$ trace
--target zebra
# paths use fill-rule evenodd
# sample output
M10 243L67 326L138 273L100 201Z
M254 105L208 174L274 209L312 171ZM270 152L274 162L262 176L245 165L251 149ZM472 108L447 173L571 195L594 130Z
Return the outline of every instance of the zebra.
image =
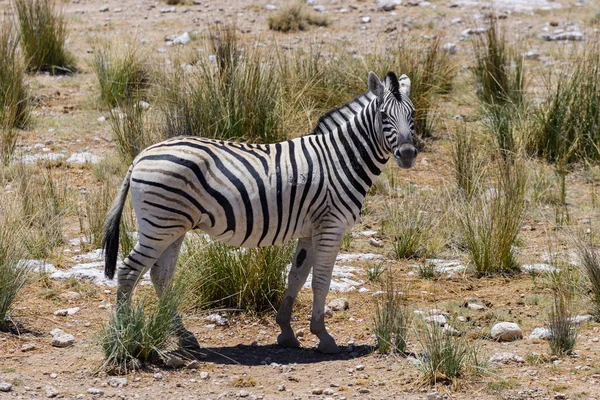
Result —
M190 136L172 138L148 147L137 156L129 168L116 198L107 215L102 246L105 254L105 274L110 280L114 277L118 252L119 224L127 195L130 191L139 229L138 242L118 268L117 305L125 304L142 274L151 268L150 275L159 298L171 279L185 234L192 229L200 229L219 242L244 247L271 246L298 239L283 300L275 318L281 330L276 342L283 347L300 347L290 323L292 310L296 297L312 269L313 304L310 331L319 338L318 350L326 354L340 351L324 324L324 305L329 289L333 267L345 233L357 222L367 192L392 155L401 168L412 168L418 153L413 143L415 109L409 97L411 80L404 74L399 78L390 71L382 81L371 71L368 76L368 91L346 104L323 115L312 134L273 144L253 144ZM199 345L192 333L186 330L178 317L180 345L197 349Z

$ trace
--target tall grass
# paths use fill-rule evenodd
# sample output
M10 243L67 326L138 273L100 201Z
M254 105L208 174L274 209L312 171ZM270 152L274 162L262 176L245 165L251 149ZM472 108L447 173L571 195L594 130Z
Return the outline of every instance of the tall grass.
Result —
M463 126L454 137L452 149L452 159L457 186L461 194L468 199L471 199L474 194L478 192L484 178L485 172L484 170L487 163L487 158L483 150L484 143L476 142L475 135Z
M600 45L597 40L590 40L583 49L574 50L570 57L572 61L552 70L546 78L546 83L548 95L546 101L539 106L536 112L536 129L531 132L529 143L530 152L540 156L551 162L564 160L565 163L586 158L600 161Z
M14 28L12 21L5 17L1 20L0 33L0 159L5 166L12 158L18 137L16 129L25 127L30 117L30 109L28 101L28 93L24 78L25 69L21 54L18 49L19 43L19 38Z
M18 262L25 253L22 242L23 230L19 220L15 217L18 213L11 201L7 201L8 199L3 198L3 208L0 214L0 331L4 331L8 329L8 324L7 317L11 307L18 293L26 284L28 280L28 273L30 268L25 264Z
M27 69L31 71L46 71L54 74L73 73L76 69L74 56L66 50L65 45L67 34L66 20L61 10L57 10L55 0L13 0L20 28L22 46L25 54Z
M257 47L242 44L233 26L217 26L210 27L207 36L207 51L214 57L201 57L196 64L188 68L175 67L165 72L162 85L165 99L164 114L164 136L193 135L215 138L265 143L275 142L284 140L288 137L283 129L283 113L280 102L282 85L275 63L276 59L273 53L264 51Z
M436 324L429 324L421 321L418 336L418 340L422 348L422 353L418 355L418 362L417 367L425 379L432 384L451 381L461 376L465 372L470 361L475 355L476 350L463 338L453 336L446 333L443 328Z
M591 299L594 305L594 313L597 320L600 319L600 257L596 248L595 249L590 241L580 235L580 236L574 239L575 245L575 250L579 258L581 270L587 278L589 285L589 290L585 291Z
M526 207L525 198L527 178L522 164L518 162L514 164L500 162L496 175L492 178L496 186L485 191L481 190L470 198L461 197L456 208L463 243L479 276L501 273L514 273L520 271L514 251L514 245L521 227Z
M119 108L111 110L110 117L110 122L112 129L112 136L114 140L118 151L121 157L126 163L130 164L141 151L158 140L159 136L146 110L135 99L131 99L118 104Z
M387 353L391 351L401 354L406 353L408 332L410 324L410 312L406 303L406 295L400 292L398 292L393 280L392 273L388 270L387 275L385 289L385 294L377 298L375 305L374 325L373 328L377 342L377 348L380 353Z
M199 237L192 236L186 239L185 246L187 250L180 256L181 272L186 278L191 296L187 301L190 306L202 308L226 308L260 313L273 310L282 298L285 287L285 275L286 267L290 264L294 249L292 245L285 245L262 248L244 249L239 249L228 246Z
M178 311L183 298L183 289L177 285L166 289L156 304L150 305L147 298L137 299L126 305L114 310L109 321L103 328L99 335L99 342L103 352L105 361L104 366L122 373L135 369L142 363L155 363L164 358L166 352L177 349L177 342L175 338L178 330L177 319Z
M420 193L407 193L403 199L395 199L391 200L386 203L386 212L387 218L383 225L384 231L393 237L392 253L396 259L410 258L418 258L432 255L434 249L430 246L435 243L432 239L434 231L436 227L437 217L434 212L432 200L425 195Z
M576 343L578 333L576 324L572 318L573 298L575 294L574 283L571 278L574 275L567 269L563 271L555 272L551 279L551 286L553 294L553 303L549 315L549 328L550 332L549 345L553 354L559 355L571 354Z
M310 25L319 26L329 26L329 21L325 15L320 15L310 11L304 2L300 0L294 0L279 10L268 17L268 24L269 28L276 31L289 32L306 30Z
M116 187L113 182L101 182L99 185L91 189L84 199L84 205L79 213L80 230L84 235L87 244L94 249L100 248L102 241L103 231L106 215L112 203L116 191Z
M110 108L114 107L127 101L135 102L136 99L144 99L150 84L151 74L148 62L149 55L137 44L112 41L97 45L94 51L93 67L100 86L100 95L103 102Z

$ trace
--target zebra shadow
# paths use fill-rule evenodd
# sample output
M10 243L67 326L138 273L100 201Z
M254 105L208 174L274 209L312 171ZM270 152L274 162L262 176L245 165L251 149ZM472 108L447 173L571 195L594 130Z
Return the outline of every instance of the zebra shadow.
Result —
M375 347L370 345L350 346L340 346L340 352L336 354L324 354L319 352L312 348L283 348L275 344L253 346L249 345L242 345L223 347L202 347L199 351L186 355L203 362L211 362L216 364L239 365L251 366L268 365L274 363L282 365L293 364L309 364L330 361L339 361L357 359L364 357L375 351Z

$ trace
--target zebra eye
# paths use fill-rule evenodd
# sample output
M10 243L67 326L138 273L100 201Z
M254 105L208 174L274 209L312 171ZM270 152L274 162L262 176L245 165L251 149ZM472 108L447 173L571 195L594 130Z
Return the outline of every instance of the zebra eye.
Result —
M386 112L382 110L381 113L382 118L388 119L387 118L388 116Z

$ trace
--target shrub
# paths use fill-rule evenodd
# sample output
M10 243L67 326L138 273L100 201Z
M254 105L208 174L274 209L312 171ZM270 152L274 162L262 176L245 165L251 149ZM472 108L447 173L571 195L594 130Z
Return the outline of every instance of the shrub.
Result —
M154 363L165 357L166 352L177 348L175 337L178 327L176 318L182 299L182 289L176 285L172 288L167 288L157 303L149 310L147 299L138 299L113 311L109 321L103 328L98 340L102 349L105 361L104 366L113 369L121 373L125 373L137 367L141 361Z
M553 303L552 308L549 314L549 326L550 334L549 343L552 353L558 355L571 354L576 343L577 335L577 330L576 323L572 320L571 310L573 293L570 287L570 282L565 282L561 280L553 289ZM567 273L562 278L570 276Z
M30 116L27 87L24 82L24 67L18 47L19 39L13 28L13 22L3 17L0 29L0 159L4 165L10 160L14 151L18 135L14 128L22 128L26 126Z
M397 291L391 274L388 270L388 274L385 293L377 299L375 306L374 327L373 329L376 337L378 351L381 353L387 353L391 351L401 354L406 353L407 342L409 324L410 312L406 303L406 295Z
M93 65L100 87L101 100L110 108L128 101L133 101L144 98L150 83L150 71L147 63L148 59L148 54L142 50L140 46L133 44L125 44L114 41L95 46Z
M3 211L0 215L0 331L8 330L8 326L6 318L15 299L19 291L24 287L28 280L28 273L30 268L26 264L18 262L24 253L22 246L22 230L18 218L18 212L12 204L3 199Z
M596 319L600 319L600 258L596 249L584 238L581 236L575 239L575 247L578 258L579 257L581 269L589 282L589 291L585 291L590 296L595 308L594 312Z
M292 244L262 248L245 249L228 246L196 236L186 238L185 246L187 250L180 258L182 274L186 277L189 287L188 292L193 296L187 300L192 307L203 308L230 308L260 313L261 312L273 310L282 298L286 284L285 274L287 266L291 263L294 248Z
M288 32L292 31L305 30L311 25L320 26L329 26L329 21L325 15L319 15L310 11L302 1L296 1L287 5L280 10L270 15L268 19L268 25L270 29L277 31Z
M551 162L557 161L566 163L585 158L600 160L599 146L600 142L600 81L600 46L597 40L591 40L583 50L575 50L571 56L572 61L562 68L552 70L546 80L548 98L536 110L536 127L532 132L528 141L530 152L542 157Z
M476 143L474 135L464 127L454 138L452 149L452 159L454 168L454 172L458 188L461 194L468 199L472 198L473 194L479 190L484 174L484 170L486 163L486 158L482 148L482 143Z
M20 28L22 46L24 50L28 71L46 71L52 74L72 73L76 70L74 57L64 48L67 35L66 22L62 11L56 11L55 0L13 0Z
M422 347L422 353L418 355L418 362L417 367L426 380L432 384L450 381L460 376L464 373L471 358L476 357L476 350L472 348L464 338L456 337L446 333L444 329L438 325L423 322L420 324L419 337L419 341Z
M516 164L506 163L499 163L498 171L494 179L496 186L484 192L480 190L470 199L461 196L457 209L457 217L459 221L463 243L479 276L500 273L514 273L519 271L513 247L517 238L523 220L525 209L526 175L523 166L518 161Z
M480 86L479 95L484 102L490 105L498 105L509 103L518 106L523 103L524 82L523 58L507 43L504 32L497 27L496 17L492 15L488 20L488 29L484 35L477 36L473 42L473 48L476 59L476 65L473 71Z
M274 55L251 46L243 48L233 26L223 27L216 26L211 28L208 34L208 53L214 55L214 59L201 57L195 65L184 68L175 67L164 74L162 86L165 99L163 110L164 124L164 136L194 135L206 137L265 143L281 141L287 138L286 133L283 129L283 113L279 99L281 95L281 87L280 76L276 68Z
M433 251L429 245L432 243L431 239L433 230L436 225L433 206L430 199L424 195L419 193L408 193L403 200L397 199L390 201L386 204L386 211L387 219L384 223L384 229L389 232L393 239L393 245L392 250L394 257L398 259L407 258L415 258L424 257L430 255Z

